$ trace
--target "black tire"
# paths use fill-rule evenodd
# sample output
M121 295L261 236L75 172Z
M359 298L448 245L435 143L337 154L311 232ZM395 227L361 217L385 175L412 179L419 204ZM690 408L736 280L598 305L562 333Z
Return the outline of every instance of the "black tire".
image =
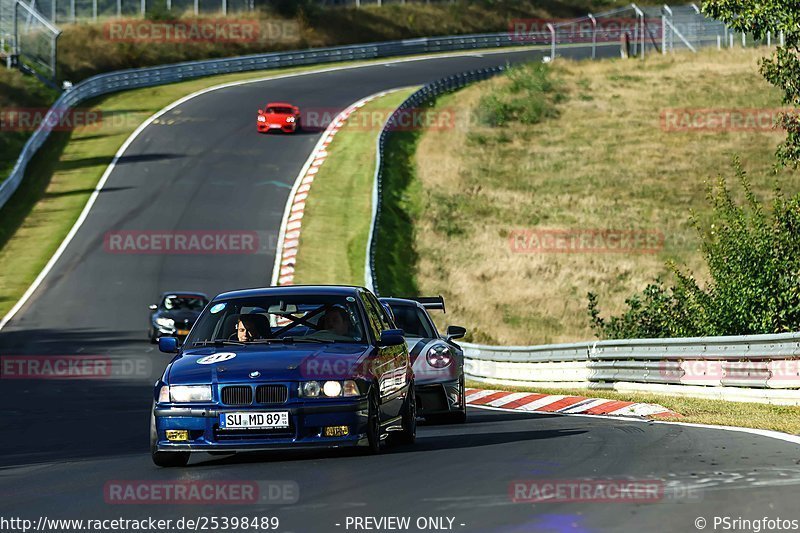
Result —
M403 430L399 432L395 432L391 434L393 444L410 445L414 444L416 440L417 419L416 400L414 392L413 381L409 393L406 399L402 416L402 424Z
M183 467L187 465L189 461L191 452L167 452L157 451L156 447L157 443L157 435L155 427L155 417L151 409L150 436L151 455L153 463L157 466L166 468L173 467Z
M371 455L375 455L381 452L381 439L379 408L377 394L374 389L369 395L368 406L367 438L368 440L367 446L364 447L364 453Z

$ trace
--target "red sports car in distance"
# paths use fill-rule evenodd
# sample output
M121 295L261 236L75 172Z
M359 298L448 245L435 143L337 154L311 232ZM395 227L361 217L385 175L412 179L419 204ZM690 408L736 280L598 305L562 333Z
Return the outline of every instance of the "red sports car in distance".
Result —
M287 133L292 133L296 131L300 128L300 111L298 107L287 103L268 103L265 108L258 110L257 125L257 129L259 133L265 133L271 131L279 131Z

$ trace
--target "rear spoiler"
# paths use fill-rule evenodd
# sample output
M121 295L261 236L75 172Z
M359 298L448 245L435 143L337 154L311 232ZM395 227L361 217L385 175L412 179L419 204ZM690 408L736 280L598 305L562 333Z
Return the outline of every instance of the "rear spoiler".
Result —
M440 294L439 296L429 297L413 297L407 299L415 301L419 303L424 307L429 310L441 310L446 313L444 298Z

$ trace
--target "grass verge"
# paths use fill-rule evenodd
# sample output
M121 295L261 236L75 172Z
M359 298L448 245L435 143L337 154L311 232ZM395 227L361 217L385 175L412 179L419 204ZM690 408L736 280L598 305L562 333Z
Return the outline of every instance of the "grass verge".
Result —
M800 191L800 172L785 170L773 175L774 152L784 133L767 129L739 131L667 131L661 113L685 109L773 109L781 107L780 94L758 74L757 60L769 52L764 48L651 56L646 60L615 60L592 62L555 61L542 79L540 67L528 67L440 98L433 110L454 113L460 118L455 129L425 129L418 138L402 140L394 166L403 176L386 180L385 198L394 199L395 213L382 219L381 239L406 243L394 253L385 253L377 281L383 293L443 294L449 301L447 320L468 326L472 342L503 345L538 344L592 339L586 293L597 292L605 313L618 314L628 296L644 287L653 277L666 275L665 261L671 260L698 274L701 282L706 274L698 239L688 217L693 209L702 222L707 213L706 180L730 171L733 154L739 154L758 196L769 195L777 183L788 195ZM517 232L541 232L551 230L590 235L610 230L662 235L664 244L653 250L642 247L627 251L579 249L572 253L518 253L510 239Z
M800 434L800 407L701 399L655 394L623 393L612 391L585 389L554 389L500 386L470 381L466 386L479 389L506 390L516 392L534 392L544 394L582 396L615 400L658 404L682 415L681 422L742 427L778 431L795 435Z
M27 127L20 127L19 122L22 114L27 122L31 115L44 116L47 110L57 98L57 92L44 86L34 77L25 75L16 70L0 68L0 182L6 179L10 173L25 143L35 128Z
M314 179L305 207L295 274L295 284L340 284L363 285L367 241L371 222L372 190L374 176L376 139L387 116L403 102L415 89L408 88L375 99L353 113L328 148L329 155Z

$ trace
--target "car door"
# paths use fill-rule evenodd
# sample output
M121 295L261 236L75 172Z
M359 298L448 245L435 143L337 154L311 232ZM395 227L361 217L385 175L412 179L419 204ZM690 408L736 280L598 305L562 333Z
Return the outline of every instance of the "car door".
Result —
M375 375L378 381L381 400L382 419L386 420L398 416L402 407L402 390L398 383L397 375L399 370L397 366L398 358L398 352L403 346L394 346L386 347L376 346L377 354L373 366ZM368 292L362 292L361 296L367 315L370 326L376 340L380 340L380 335L383 330L389 329L389 324L384 320L379 304Z

